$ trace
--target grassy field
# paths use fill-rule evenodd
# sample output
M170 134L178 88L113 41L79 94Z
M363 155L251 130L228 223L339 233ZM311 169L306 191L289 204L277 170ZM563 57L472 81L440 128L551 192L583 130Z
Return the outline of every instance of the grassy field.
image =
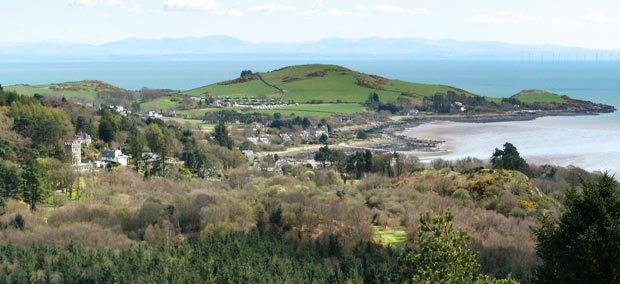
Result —
M213 96L228 96L232 97L236 96L241 97L246 96L250 97L253 96L257 97L263 95L269 97L279 97L279 91L276 89L267 85L259 80L254 80L252 81L228 85L222 85L214 84L182 92L184 94L192 96L201 96L207 92Z
M275 113L279 113L285 116L295 115L306 116L328 117L337 114L350 114L364 112L366 111L365 107L358 104L302 104L298 105L293 105L280 108L263 110L252 110L248 112L264 113L273 115Z
M256 80L236 84L224 85L215 84L183 92L188 95L199 96L207 92L213 95L234 97L255 96L279 97L279 90L269 85L273 85L285 90L284 101L294 101L300 103L314 101L332 102L359 103L364 102L371 93L377 93L382 102L394 102L402 93L417 94L413 99L421 102L423 96L431 96L438 92L443 93L450 91L475 95L469 92L448 86L414 83L397 80L387 80L385 84L371 88L357 84L357 78L369 78L369 75L347 69L343 67L332 65L311 64L292 66L259 74L266 81Z
M309 64L307 65L301 65L291 66L269 72L264 73L260 73L263 79L271 84L277 85L281 85L285 84L285 81L289 81L293 79L307 79L309 74L326 70L331 70L349 73L353 71L336 65L314 64Z
M386 230L380 226L373 226L374 231L376 235L380 238L381 242L386 246L395 246L404 243L407 239L407 232L400 230Z
M23 95L32 95L36 94L49 95L71 98L78 98L91 100L95 100L99 92L107 91L122 92L126 92L128 91L104 82L95 80L85 80L83 81L69 82L53 84L31 85L18 85L6 86L5 89L13 91Z
M52 89L52 85L12 85L5 88L7 90L16 92L23 95L31 96L35 94L50 95L62 97L75 98L79 98L93 100L97 98L97 92L93 89L76 90L66 91L56 90Z
M371 93L375 92L379 94L381 101L388 102L393 102L401 93L372 89L363 87L356 84L356 78L351 74L344 74L332 72L323 77L295 81L279 86L286 91L284 98L285 101L306 102L314 100L320 100L326 102L335 102L339 101L351 103L361 103L365 101Z
M175 99L174 98L169 96L164 96L166 97L161 97L154 100L150 101L140 104L140 107L142 111L157 111L161 110L166 111L173 109L179 106L179 102Z
M449 91L453 91L457 93L464 93L470 96L476 95L470 92L449 86L443 85L428 84L414 83L398 80L390 80L390 83L384 89L389 90L400 92L416 93L422 96L431 96L437 93L446 93Z
M197 109L185 110L177 111L177 114L190 117L200 117L204 115L205 113L210 112L218 112L222 110L234 110L239 111L240 109L236 107L226 107L224 108L211 108Z
M557 95L549 92L537 90L526 90L528 91L523 91L513 97L524 103L565 103L564 99Z
M174 118L168 117L164 117L163 120L168 121L173 121L178 123L182 125L188 124L192 126L199 126L201 127L201 131L204 131L209 132L214 130L215 124L210 124L204 123L200 120L192 119Z
M305 116L328 117L337 114L352 114L366 111L365 107L358 104L346 104L306 104L292 105L284 107L271 109L255 109L247 110L248 113L259 113L272 114L279 113L284 116L296 115ZM186 110L178 111L177 114L189 117L199 117L203 115L207 112L217 112L223 110L245 111L237 107L227 107L225 108L211 108Z

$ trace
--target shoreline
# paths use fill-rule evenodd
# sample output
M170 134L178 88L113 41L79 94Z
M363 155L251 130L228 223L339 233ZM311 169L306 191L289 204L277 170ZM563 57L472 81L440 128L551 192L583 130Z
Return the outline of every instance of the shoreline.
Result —
M474 157L483 160L490 157L494 148L500 148L506 142L510 142L519 148L521 155L527 160L534 164L548 164L565 167L572 166L579 167L591 172L603 172L608 171L614 174L620 174L620 168L615 161L620 160L620 152L614 143L620 139L620 129L616 128L617 122L612 123L613 127L597 128L601 121L589 119L585 116L583 125L581 118L553 119L540 121L531 123L527 122L536 118L551 117L560 115L541 115L528 119L515 120L508 116L463 117L457 118L451 117L412 119L405 123L383 129L386 135L391 135L407 139L432 139L443 142L430 149L412 148L402 153L418 157L421 161L426 162L436 159L455 160L466 157ZM580 115L561 115L565 117Z
M447 141L433 137L411 137L404 134L404 131L423 125L435 122L478 123L483 124L501 122L508 122L531 121L539 118L548 117L573 116L597 116L601 113L586 112L536 111L538 112L525 112L502 114L455 115L444 115L410 116L405 117L399 116L391 116L389 122L374 127L368 130L369 133L388 136L390 141L369 143L366 147L380 151L397 151L418 156L431 156L438 153L452 153L457 145L454 141Z

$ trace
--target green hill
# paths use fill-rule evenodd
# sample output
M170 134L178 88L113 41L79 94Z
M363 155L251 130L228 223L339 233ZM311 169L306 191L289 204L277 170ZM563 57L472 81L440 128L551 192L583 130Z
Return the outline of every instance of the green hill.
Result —
M246 70L237 78L181 92L167 89L143 89L139 91L126 90L101 81L90 80L52 84L32 85L12 85L4 88L25 95L37 94L69 98L101 104L131 106L139 104L142 111L157 110L167 111L180 110L193 117L206 112L220 110L206 104L196 97L209 95L218 102L238 110L268 113L299 114L318 116L329 116L335 113L346 114L361 112L366 110L362 104L368 99L370 94L377 93L380 102L372 102L368 109L374 111L404 112L412 108L416 108L421 111L445 114L476 113L496 113L513 110L515 105L520 105L521 109L548 110L578 113L588 113L611 112L616 110L611 106L582 101L540 90L526 90L506 99L482 97L462 89L444 85L414 83L391 79L359 72L341 66L321 64L310 64L286 67L268 72L256 73ZM301 105L262 109L258 106L294 102Z
M615 107L609 105L594 103L590 101L578 100L565 95L559 95L543 90L524 90L513 96L509 99L516 100L531 109L536 109L562 111L566 111L574 113L608 113L616 111Z
M547 91L541 90L524 90L513 96L512 97L524 103L557 103L561 104L567 102L562 97L556 94Z
M366 74L335 65L312 64L291 66L264 73L254 73L229 81L222 82L182 92L192 96L201 96L205 94L222 97L260 97L273 98L284 101L307 102L338 102L361 103L365 101L370 93L377 93L382 102L395 102L399 97L403 96L414 102L421 102L423 97L450 91L475 96L471 93L451 86L411 83L398 80L392 80L378 76Z
M71 98L75 98L91 100L95 100L100 92L110 91L111 92L128 92L128 91L104 82L96 80L86 80L82 81L49 84L33 85L20 84L4 87L10 91L14 91L20 94L33 96L34 94L47 95Z

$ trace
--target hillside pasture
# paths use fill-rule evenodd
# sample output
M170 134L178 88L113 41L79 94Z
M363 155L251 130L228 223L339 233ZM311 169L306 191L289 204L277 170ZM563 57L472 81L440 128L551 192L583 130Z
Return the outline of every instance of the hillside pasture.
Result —
M225 96L234 97L236 96L241 97L246 96L250 97L253 96L257 97L261 96L272 97L279 97L280 95L278 90L266 84L260 80L254 80L246 82L224 85L214 84L190 90L183 92L183 94L193 96L202 96L207 93L212 96L227 97Z
M281 86L285 91L284 101L307 102L315 101L332 102L363 103L371 93L378 93L382 102L391 102L395 101L401 93L368 88L357 85L355 76L351 74L344 74L335 72L331 72L324 76L320 77L295 81L285 84Z
M367 111L364 107L358 104L301 104L299 105L292 105L280 108L267 109L261 110L248 110L248 112L263 113L272 115L276 113L279 113L284 116L288 116L295 115L304 116L327 117L337 114L353 114Z
M285 67L271 72L260 73L261 77L270 84L279 86L292 81L311 78L319 77L317 73L325 71L336 72L341 72L351 73L352 71L343 67L335 65L315 64L310 64L308 65L301 65ZM315 74L315 76L311 75Z
M168 117L164 117L163 120L168 121L173 121L180 124L180 125L184 125L189 126L190 129L193 129L195 127L199 127L200 131L209 132L213 131L216 124L212 124L204 123L202 120L192 119L176 118Z
M175 97L168 96L164 96L166 97L161 97L151 101L145 102L140 104L140 107L142 111L166 111L171 110L179 106L179 100L174 98Z
M514 96L513 97L525 104L538 103L564 103L565 101L564 99L557 95L549 92L537 90L528 90L520 93Z
M59 97L76 98L94 100L97 98L97 92L91 89L69 90L65 91L58 89L53 88L54 85L14 85L5 87L5 89L11 91L15 91L16 93L28 96L32 96L35 94L47 95Z

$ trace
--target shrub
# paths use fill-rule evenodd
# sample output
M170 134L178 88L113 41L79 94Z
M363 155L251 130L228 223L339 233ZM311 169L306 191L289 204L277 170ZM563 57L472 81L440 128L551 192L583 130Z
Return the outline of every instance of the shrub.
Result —
M465 201L470 199L469 191L468 191L465 189L461 188L454 191L451 196L453 198Z

